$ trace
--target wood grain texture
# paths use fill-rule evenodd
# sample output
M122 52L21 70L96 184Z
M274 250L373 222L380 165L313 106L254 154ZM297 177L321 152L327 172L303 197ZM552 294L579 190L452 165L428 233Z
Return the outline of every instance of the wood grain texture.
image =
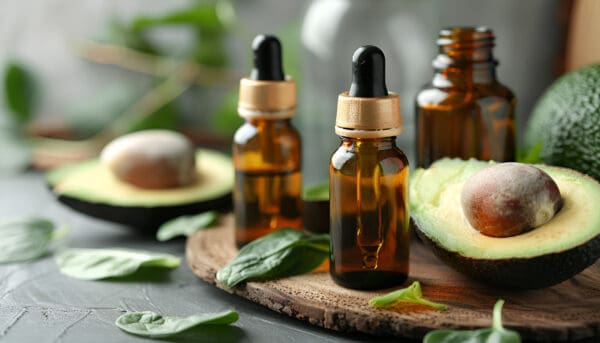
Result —
M584 339L600 340L600 263L596 263L574 278L553 287L532 291L514 292L491 288L468 278L444 265L419 241L412 241L409 283L415 280L420 280L425 298L449 305L449 310L441 312L415 305L399 305L391 309L375 309L368 304L368 299L391 290L371 291L359 291L342 288L333 282L324 268L312 273L273 281L251 282L228 288L216 282L215 275L217 270L228 262L237 252L234 241L233 217L228 214L216 228L199 231L188 239L186 247L187 261L193 272L204 280L228 292L239 295L273 310L329 329L341 331L358 331L376 335L391 335L418 339L431 330L442 328L458 328L462 329L487 327L491 325L492 308L497 299L501 298L506 300L503 312L504 325L518 331L524 339L546 342L551 341L570 341Z

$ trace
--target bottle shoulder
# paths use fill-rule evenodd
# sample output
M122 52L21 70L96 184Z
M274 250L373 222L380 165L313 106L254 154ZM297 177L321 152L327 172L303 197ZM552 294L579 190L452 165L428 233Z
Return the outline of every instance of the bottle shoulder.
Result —
M343 170L352 173L360 166L363 168L370 163L374 167L378 164L382 169L384 175L393 174L401 171L409 166L408 159L402 150L395 146L385 149L369 151L360 151L351 147L341 145L332 155L330 165L335 170Z
M415 102L416 106L434 106L439 105L454 106L463 105L468 103L485 102L492 100L496 102L501 102L512 103L515 99L513 92L507 87L499 82L484 84L475 84L471 87L467 88L461 87L437 87L430 83L424 86L417 94L415 98Z
M300 144L300 135L298 130L290 124L272 123L254 123L248 121L238 128L234 134L233 141L233 145L244 145L253 144L258 141L266 142L271 141L278 144Z

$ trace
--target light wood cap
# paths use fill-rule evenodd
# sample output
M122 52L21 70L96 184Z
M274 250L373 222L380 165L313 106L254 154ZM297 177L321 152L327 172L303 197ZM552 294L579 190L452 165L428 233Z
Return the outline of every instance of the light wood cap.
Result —
M275 119L292 117L295 113L296 105L296 84L294 80L290 78L282 81L276 81L254 80L243 77L240 81L240 89L238 107L238 111L241 116L247 118L258 118Z
M336 134L347 137L358 138L377 138L395 136L399 135L402 130L402 120L400 110L400 100L399 95L390 92L388 96L370 98L349 96L347 91L339 95L336 118Z

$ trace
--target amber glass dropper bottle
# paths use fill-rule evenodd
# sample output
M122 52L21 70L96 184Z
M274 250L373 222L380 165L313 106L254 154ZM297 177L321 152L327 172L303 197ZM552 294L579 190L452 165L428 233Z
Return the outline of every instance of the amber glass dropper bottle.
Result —
M482 160L515 161L515 116L514 111L516 100L512 92L496 80L496 66L498 62L493 58L494 36L493 31L485 27L461 27L440 30L438 42L439 52L433 63L435 71L433 80L416 95L417 157L417 166L426 168L434 161L442 157L476 158Z
M241 79L238 112L246 121L235 133L233 145L233 156L235 172L234 204L236 243L240 246L282 227L301 229L301 148L300 135L290 122L296 111L296 83L284 74L281 61L281 44L275 36L259 35L253 40L254 66L249 77Z
M353 55L353 81L349 91L339 95L335 131L342 141L340 146L332 156L330 164L330 230L331 240L330 273L335 282L345 287L357 289L379 289L401 284L407 279L409 258L408 160L402 151L396 146L395 137L401 133L400 101L398 94L388 93L385 82L385 60L382 50L373 46L362 46Z

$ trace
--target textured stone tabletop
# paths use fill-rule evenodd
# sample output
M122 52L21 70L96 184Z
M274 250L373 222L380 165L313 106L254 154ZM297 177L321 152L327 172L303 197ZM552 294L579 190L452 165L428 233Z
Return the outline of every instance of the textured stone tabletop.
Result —
M73 279L61 274L51 256L31 262L0 265L0 342L87 342L136 342L145 340L120 331L114 324L115 319L126 311L151 310L162 314L184 316L199 312L215 312L228 309L236 309L240 315L239 321L229 328L204 330L200 335L181 338L176 341L192 340L206 342L356 342L373 341L382 342L386 339L356 334L341 334L312 326L303 322L280 315L253 303L215 288L194 276L183 260L180 267L160 278L151 278L144 281L85 281ZM0 219L20 218L33 215L45 217L68 228L68 233L62 240L61 244L71 247L96 248L123 247L170 253L183 257L185 243L183 239L160 243L149 237L140 236L120 226L97 220L75 213L56 202L47 189L41 174L30 172L16 176L0 179ZM398 338L389 341L399 342Z

